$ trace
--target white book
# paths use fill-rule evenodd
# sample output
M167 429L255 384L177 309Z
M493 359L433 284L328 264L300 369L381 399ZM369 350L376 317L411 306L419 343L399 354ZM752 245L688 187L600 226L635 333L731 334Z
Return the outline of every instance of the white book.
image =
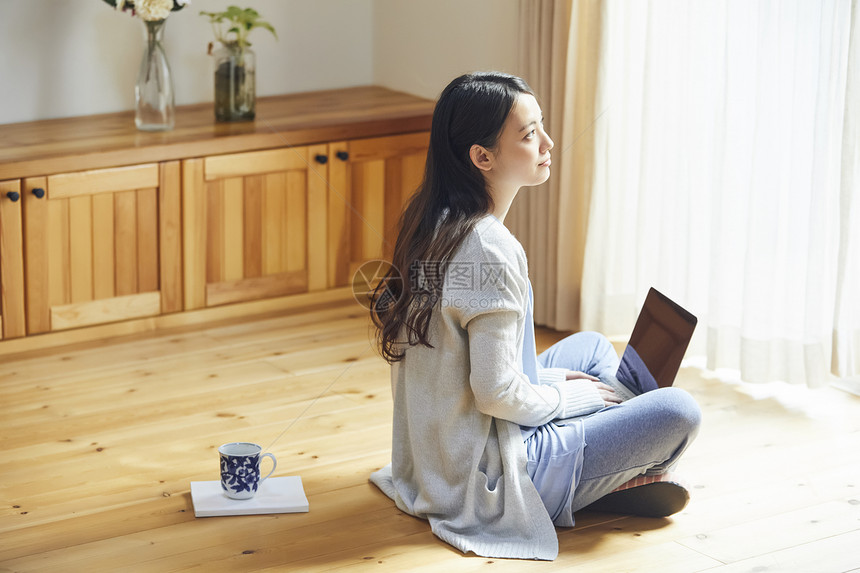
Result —
M287 476L285 477L272 477L263 481L254 497L243 500L229 499L222 490L220 481L212 481L190 482L193 506L196 517L307 512L309 511L309 505L300 476Z

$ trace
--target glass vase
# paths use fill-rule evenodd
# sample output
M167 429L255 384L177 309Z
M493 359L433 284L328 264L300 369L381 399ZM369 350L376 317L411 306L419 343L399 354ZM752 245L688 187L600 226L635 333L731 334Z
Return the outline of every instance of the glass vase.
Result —
M145 48L135 89L135 120L137 129L145 131L163 131L172 129L174 125L175 107L173 82L163 45L163 38L165 19L155 21L144 21Z
M244 121L255 119L255 53L246 46L242 47L235 44L226 44L213 53L215 63L214 86L214 104L216 121L221 122Z

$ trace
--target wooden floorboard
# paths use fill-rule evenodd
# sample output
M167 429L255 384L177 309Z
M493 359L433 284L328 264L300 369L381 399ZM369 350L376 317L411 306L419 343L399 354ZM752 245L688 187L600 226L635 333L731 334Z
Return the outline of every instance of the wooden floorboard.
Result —
M370 473L387 463L390 455L391 407L388 367L375 353L368 319L358 305L346 304L309 313L251 318L4 356L0 363L0 571L380 571L635 571L736 573L750 571L850 572L860 567L860 398L834 390L809 391L790 402L775 394L761 397L742 384L724 382L692 366L682 369L677 384L691 392L703 407L703 428L679 468L692 486L692 503L681 513L665 520L580 512L574 529L559 530L560 557L553 563L512 561L465 556L435 538L424 521L403 514L367 480ZM218 479L216 446L235 439L259 442L278 456L277 476L301 475L311 508L307 514L194 518L189 482ZM543 349L564 334L539 329L538 346Z

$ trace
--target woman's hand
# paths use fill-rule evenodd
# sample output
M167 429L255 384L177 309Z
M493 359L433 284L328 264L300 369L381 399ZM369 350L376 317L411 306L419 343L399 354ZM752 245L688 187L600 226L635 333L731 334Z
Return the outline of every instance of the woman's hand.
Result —
M612 387L602 382L598 378L582 372L569 370L566 375L566 380L578 380L578 379L591 381L596 387L601 398L604 402L604 406L609 406L622 403L622 401L616 394Z

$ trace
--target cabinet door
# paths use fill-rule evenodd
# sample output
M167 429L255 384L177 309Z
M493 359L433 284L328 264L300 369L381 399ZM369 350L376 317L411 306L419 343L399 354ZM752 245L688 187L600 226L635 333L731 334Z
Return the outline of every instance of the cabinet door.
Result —
M325 229L324 197L317 196L325 187L327 155L325 146L312 146L223 155L185 161L184 165L185 253L186 309L199 308L325 289L325 261L320 255L319 232Z
M405 204L422 180L429 140L429 132L421 132L403 135L353 140L330 145L328 208L329 212L328 271L329 287L348 286L358 267L364 262L376 259L391 261L396 240L398 219Z
M0 339L24 336L26 332L24 306L24 274L22 221L20 193L20 180L0 181Z
M178 161L55 175L24 180L23 204L26 281L27 333L33 334L156 315L181 310L181 277L180 174Z

